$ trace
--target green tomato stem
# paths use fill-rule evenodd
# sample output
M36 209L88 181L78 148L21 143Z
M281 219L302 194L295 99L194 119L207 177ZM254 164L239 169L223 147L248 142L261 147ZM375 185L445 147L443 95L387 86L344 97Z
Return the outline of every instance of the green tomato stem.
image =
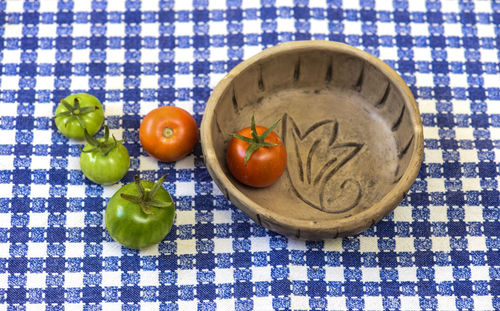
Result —
M161 187L165 180L168 174L166 174L156 181L151 189L144 189L139 176L135 175L134 182L138 190L139 194L138 196L123 193L119 195L124 199L136 204L139 205L142 211L143 212L148 215L152 214L152 208L157 208L159 209L164 208L168 208L173 206L173 202L164 202L154 199L155 195Z

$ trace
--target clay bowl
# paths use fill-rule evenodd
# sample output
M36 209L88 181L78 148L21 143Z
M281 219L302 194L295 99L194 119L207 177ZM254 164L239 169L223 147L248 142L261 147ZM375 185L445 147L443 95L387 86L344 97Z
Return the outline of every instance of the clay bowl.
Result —
M307 239L323 239L356 234L370 227L390 212L401 202L417 176L423 157L423 140L421 118L413 96L401 77L386 64L372 55L342 43L319 41L298 41L286 43L267 49L238 65L218 83L207 103L201 126L201 142L207 169L215 182L226 198L257 223L281 234ZM250 188L233 179L226 166L225 153L231 134L249 125L252 112L260 125L269 126L277 119L282 119L276 131L283 139L287 152L287 170L276 183L266 188Z

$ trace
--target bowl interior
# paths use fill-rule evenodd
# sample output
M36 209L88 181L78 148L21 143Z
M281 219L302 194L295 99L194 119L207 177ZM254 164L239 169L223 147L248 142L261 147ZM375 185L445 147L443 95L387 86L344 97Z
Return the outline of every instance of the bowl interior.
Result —
M318 49L283 49L276 53L272 53L260 58L246 66L226 84L214 106L212 127L208 129L213 143L216 165L220 167L231 184L250 200L266 209L289 219L309 220L345 218L369 208L389 193L408 168L415 144L415 125L413 110L399 88L392 79L368 60L353 53ZM287 169L279 181L267 188L258 189L245 186L233 179L226 166L225 153L231 134L249 125L252 113L259 125L269 126L277 119L282 119L276 131L283 139L287 152Z

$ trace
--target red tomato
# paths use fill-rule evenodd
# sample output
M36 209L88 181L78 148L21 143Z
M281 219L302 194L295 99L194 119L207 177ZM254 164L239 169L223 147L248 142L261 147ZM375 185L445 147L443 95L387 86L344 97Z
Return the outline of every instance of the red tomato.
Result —
M236 179L245 184L254 187L265 187L270 185L278 180L285 170L287 161L286 150L282 141L275 132L271 132L263 141L279 145L275 146L261 147L255 150L245 166L244 159L249 143L240 139L233 137L228 146L226 158L228 167L231 173ZM248 127L239 131L238 134L252 139L251 127ZM257 135L260 135L268 128L260 126L256 126Z
M161 161L168 162L176 161L186 156L194 147L198 138L198 127L193 117L184 109L172 106L165 106L155 109L148 113L144 118L141 123L139 131L139 137L144 150L153 157Z

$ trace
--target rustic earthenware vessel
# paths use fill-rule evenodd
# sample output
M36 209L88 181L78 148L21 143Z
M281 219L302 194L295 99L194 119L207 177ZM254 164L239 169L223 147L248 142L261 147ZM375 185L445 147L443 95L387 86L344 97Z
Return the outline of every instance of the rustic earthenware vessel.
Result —
M405 196L417 176L423 157L423 139L421 119L417 105L408 87L398 74L386 64L372 55L342 43L322 41L297 41L286 43L267 49L238 65L218 83L207 103L201 127L201 142L208 171L224 195L253 220L271 230L285 235L308 239L323 239L356 234L370 227L394 209ZM252 113L260 125L269 126L278 118L282 120L276 131L283 139L287 152L287 169L278 182L266 188L250 188L236 181L228 171L225 160L226 150L231 134L249 125Z

